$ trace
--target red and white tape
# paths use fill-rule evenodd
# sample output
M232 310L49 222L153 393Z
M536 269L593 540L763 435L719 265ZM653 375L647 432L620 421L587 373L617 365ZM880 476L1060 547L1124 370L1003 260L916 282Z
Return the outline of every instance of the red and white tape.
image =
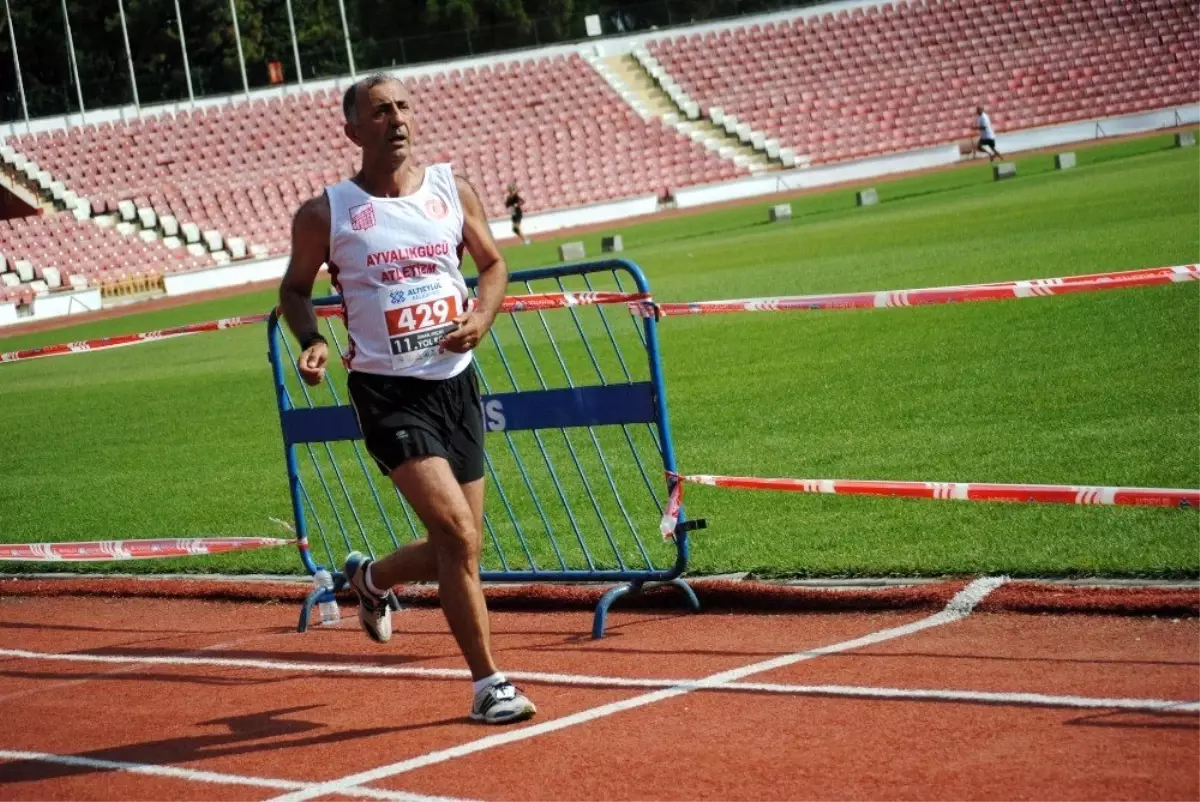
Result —
M0 354L0 363L23 361L40 358L104 350L206 332L227 329L265 322L270 315L261 314L251 316L226 318L186 325L155 331L115 336L15 351ZM538 311L579 306L609 304L635 304L649 300L650 295L640 293L593 292L564 292L511 296L504 298L500 311L505 312ZM323 318L342 317L342 308L336 306L317 307L316 315Z
M212 331L227 329L247 325L261 323L267 320L268 315L262 314L244 317L233 317L180 326L161 330L108 337L9 352L0 354L0 363L102 350Z
M596 291L550 293L509 296L504 299L500 312L540 311L588 305L626 304L634 313L646 316L713 314L740 312L828 310L880 308L1026 298L1147 286L1200 280L1200 265L1190 264L1143 269L1052 278L903 290L687 302L655 303L649 294ZM159 330L0 353L0 364L38 358L96 351L264 322L269 317L265 314L221 319ZM341 317L340 307L321 307L316 311L319 317Z
M1140 287L1200 280L1200 264L1183 265L1078 276L890 291L874 291L834 294L770 297L678 303L643 303L630 306L643 315L669 316L750 312L800 311L891 308L912 306L1017 299Z
M587 291L585 292L566 292L509 296L504 299L500 308L501 312L539 311L577 306L616 304L637 304L650 301L650 295L646 293L630 293L599 291Z
M680 511L682 507L683 480L675 474L669 474L669 478L673 478L674 482L669 494L668 504L660 520L660 532L664 540L674 540L676 528L678 524Z
M58 542L15 544L0 544L0 561L71 562L103 562L108 561L206 555L290 545L294 543L292 539L230 537L226 538L195 538L76 542Z
M1141 506L1200 508L1200 490L1155 488L942 482L888 481L739 477L711 475L688 475L679 477L682 482L727 488L767 490L822 494L888 496L942 500L1024 503L1033 502L1084 505Z

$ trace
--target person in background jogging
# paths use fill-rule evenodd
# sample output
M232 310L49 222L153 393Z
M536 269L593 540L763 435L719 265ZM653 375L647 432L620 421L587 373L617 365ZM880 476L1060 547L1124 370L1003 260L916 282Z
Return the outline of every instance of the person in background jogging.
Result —
M508 184L508 195L505 202L505 206L510 210L513 233L527 245L532 241L523 235L521 228L521 222L523 218L523 205L524 201L518 193L517 188L515 184Z
M977 115L976 126L979 133L979 138L974 151L988 153L990 162L997 158L1004 159L996 148L995 135L990 119L983 107L977 107L976 111ZM990 148L990 153L984 148Z

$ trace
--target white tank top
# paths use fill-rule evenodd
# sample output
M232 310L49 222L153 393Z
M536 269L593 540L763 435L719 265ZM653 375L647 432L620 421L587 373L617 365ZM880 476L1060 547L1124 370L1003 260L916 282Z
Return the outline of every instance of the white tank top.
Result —
M472 353L439 352L438 343L454 326L452 320L463 312L469 295L461 272L463 213L451 165L436 164L426 168L422 185L411 195L396 198L372 197L350 179L326 188L331 220L328 270L337 292L342 296L350 349L342 356L348 369L366 373L445 380L463 372L471 363Z

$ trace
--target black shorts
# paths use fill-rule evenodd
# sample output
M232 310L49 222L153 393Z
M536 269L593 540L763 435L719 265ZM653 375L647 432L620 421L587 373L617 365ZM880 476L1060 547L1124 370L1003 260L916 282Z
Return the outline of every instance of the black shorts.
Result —
M520 224L523 218L523 213L521 210L517 210L511 213L511 218L512 224L515 226Z
M348 391L362 430L367 449L386 476L403 462L421 456L438 456L447 459L458 482L464 484L484 477L484 425L480 395L473 365L451 379L435 380L351 372L348 378Z
M977 148L981 149L984 147L989 147L995 150L995 140L990 138L979 138Z

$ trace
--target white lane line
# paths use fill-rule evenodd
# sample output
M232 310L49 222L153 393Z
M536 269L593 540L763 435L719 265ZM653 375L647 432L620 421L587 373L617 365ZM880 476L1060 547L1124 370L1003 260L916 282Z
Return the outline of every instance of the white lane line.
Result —
M511 730L348 776L276 797L270 802L298 802L341 792L342 788L372 782L504 745L517 742L686 694L698 689L719 687L748 676L830 654L838 653L902 637L966 618L983 598L1006 581L1007 577L987 577L973 581L953 598L942 611L911 623L874 632L858 638L818 648L785 655L718 673L684 685L678 685L592 708L542 723Z
M7 702L13 699L33 693L59 692L70 687L74 687L103 678L116 676L137 671L136 666L127 666L106 672L98 677L94 676L62 681L53 685L48 688L42 685L0 696L0 702ZM233 648L257 641L280 637L276 634L267 636L257 635L215 644L188 651L186 654L193 655Z
M690 689L771 693L785 695L828 696L951 701L1071 708L1105 708L1149 711L1200 712L1200 701L1141 698L1114 698L1015 692L991 692L945 689L917 689L840 685L804 685L731 681L714 687L701 680L681 678L637 678L524 671L505 671L506 676L513 680L540 684L602 688L637 688L660 689L678 687ZM95 663L118 663L127 666L125 673L137 672L142 665L191 665L222 668L248 668L296 673L311 672L419 678L467 679L471 676L468 670L352 665L216 658L145 657L50 653L0 648L0 657L49 661Z
M39 752L12 750L0 750L0 760L19 761L35 761L67 766L119 771L196 782L212 784L262 787L278 790L303 790L313 787L312 783L262 777L230 774L194 769L100 759L73 755L62 755ZM350 796L401 802L442 802L446 798L424 796L401 792L359 787L346 787L342 792Z
M811 686L764 683L735 683L721 688L735 687L740 690L796 695L883 699L888 700L921 700L1057 708L1114 709L1149 712L1200 713L1200 701L1169 700L1141 698L1114 698L1017 692L998 692L932 689L910 689L863 686L816 685Z
M447 679L460 679L471 675L464 669L447 669L412 667L367 666L355 664L321 663L229 658L204 658L181 656L133 656L73 653L38 652L18 649L0 649L0 657L47 660L51 661L180 666L205 666L299 672L352 674L356 675L424 677Z

